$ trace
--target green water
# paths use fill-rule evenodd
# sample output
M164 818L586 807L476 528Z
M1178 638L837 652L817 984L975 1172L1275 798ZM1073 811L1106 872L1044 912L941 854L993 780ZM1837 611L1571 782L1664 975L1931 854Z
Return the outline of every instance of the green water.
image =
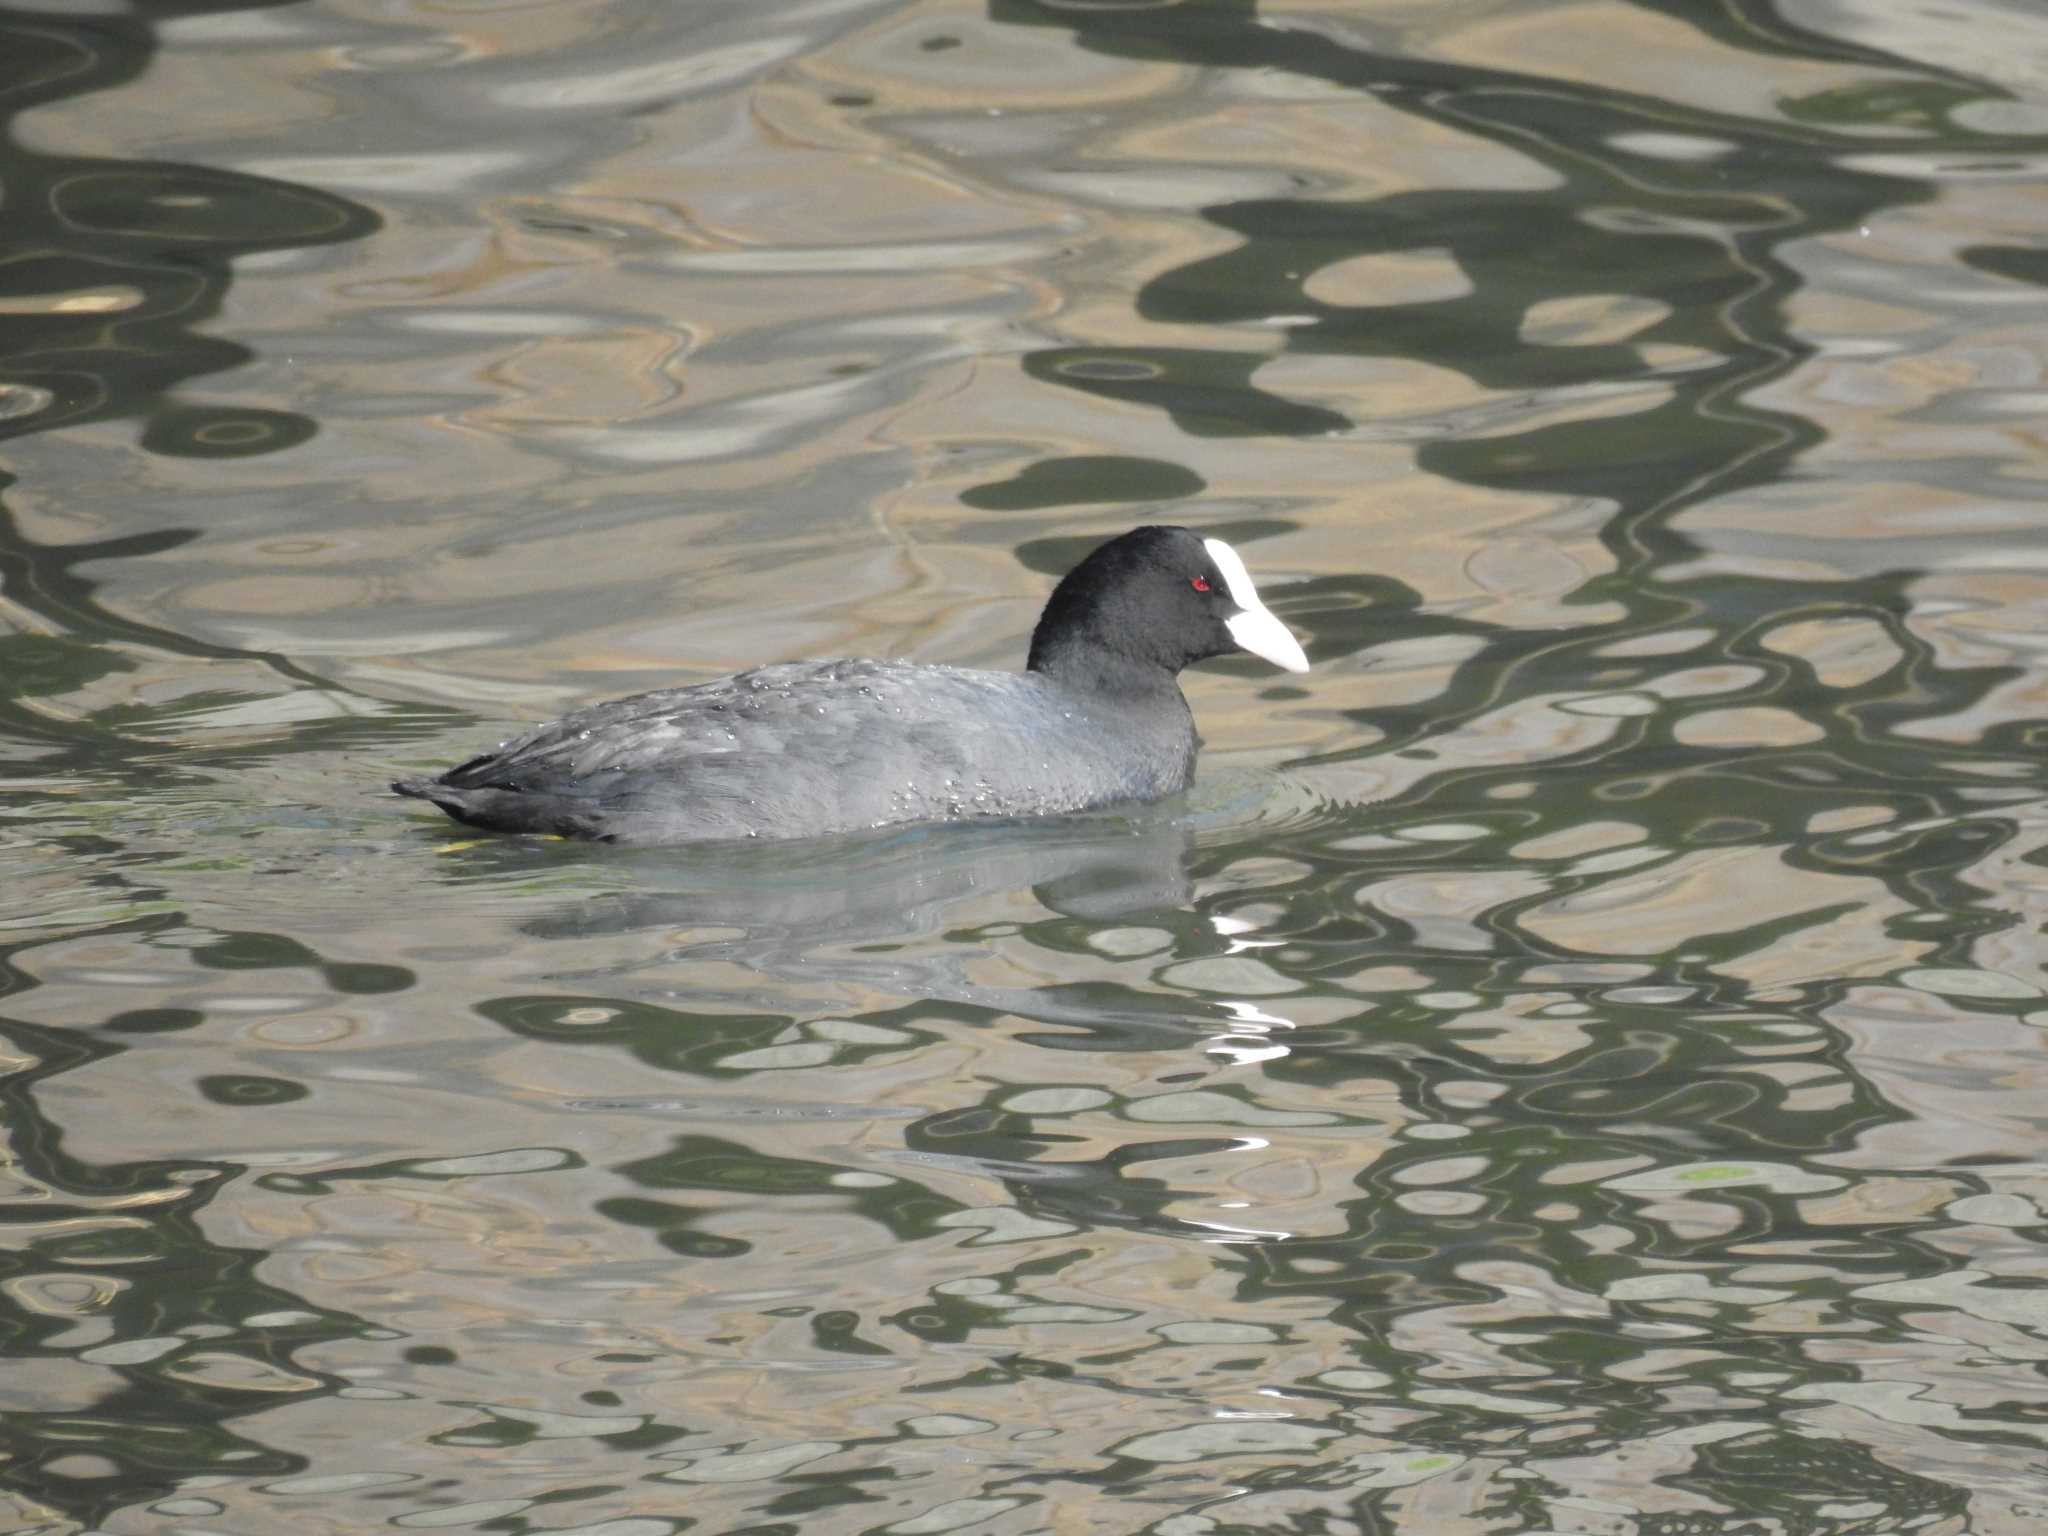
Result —
M43 1532L1035 1533L1412 1533L1416 1536L2029 1536L2046 1513L2043 1086L2042 469L2048 20L1996 0L1929 12L1849 0L1369 5L1121 4L195 3L0 9L0 1126L0 1529ZM880 654L1013 667L1051 578L1106 533L1164 517L1231 538L1316 664L1300 679L1229 661L1184 679L1207 743L1189 796L1130 812L759 849L644 853L470 837L382 789L578 702L797 655Z

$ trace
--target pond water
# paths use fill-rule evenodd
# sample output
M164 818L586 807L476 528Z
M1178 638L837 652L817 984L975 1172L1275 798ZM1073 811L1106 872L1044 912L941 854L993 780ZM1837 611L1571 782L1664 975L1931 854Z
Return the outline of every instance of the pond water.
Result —
M2030 1536L2048 1526L2048 967L2043 361L2048 355L2048 14L2019 0L792 1L528 0L19 0L0 9L0 467L0 1328L0 1530L54 1532L1116 1533ZM1195 790L1147 810L743 850L641 852L475 837L383 789L579 702L800 655L877 654L1013 667L1051 578L1102 535L1161 518L1232 538L1316 663L1305 678L1227 661L1184 679L1207 742Z

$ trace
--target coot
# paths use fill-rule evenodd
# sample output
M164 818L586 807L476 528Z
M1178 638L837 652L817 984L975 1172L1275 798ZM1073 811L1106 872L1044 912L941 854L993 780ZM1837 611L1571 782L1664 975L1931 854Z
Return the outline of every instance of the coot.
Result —
M1144 526L1100 545L1057 584L1036 627L1023 674L858 659L777 663L706 684L639 694L574 712L431 778L399 779L397 793L431 801L459 822L486 829L646 845L750 837L795 838L912 822L983 816L1039 816L1165 796L1191 782L1197 735L1175 675L1190 662L1243 650L1296 673L1309 665L1294 635L1262 604L1240 557L1227 543L1176 526Z

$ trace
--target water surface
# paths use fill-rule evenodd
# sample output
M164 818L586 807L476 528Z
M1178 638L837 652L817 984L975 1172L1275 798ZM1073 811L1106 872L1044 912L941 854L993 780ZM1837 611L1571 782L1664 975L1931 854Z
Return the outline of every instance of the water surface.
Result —
M1327 1532L2027 1536L2044 1518L2043 846L2040 486L2048 21L2000 0L1927 11L1848 0L866 4L101 3L0 10L7 260L0 264L0 1189L0 1527L58 1533L412 1529L669 1533ZM573 703L791 656L863 653L1015 666L1049 581L1102 535L1164 517L1233 539L1317 664L1305 679L1226 661L1185 679L1208 744L1191 794L1146 810L687 856L473 838L381 790Z

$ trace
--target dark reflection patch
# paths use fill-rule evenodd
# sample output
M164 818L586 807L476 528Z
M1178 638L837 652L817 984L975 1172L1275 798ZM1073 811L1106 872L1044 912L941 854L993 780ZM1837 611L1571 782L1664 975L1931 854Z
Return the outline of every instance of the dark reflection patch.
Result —
M142 437L142 446L149 451L173 456L196 458L236 458L281 451L310 439L317 428L312 419L293 413L238 407L184 406L152 413Z
M1966 248L1959 253L1962 260L1971 267L2016 282L2048 288L2048 247L1981 245Z
M359 226L359 214L349 204L310 189L225 171L96 171L65 174L48 189L49 204L63 228L96 236L128 236L218 244L295 246L331 240Z
M284 1079L256 1075L216 1074L198 1078L197 1085L203 1096L214 1103L235 1107L266 1107L294 1102L306 1098L310 1092L304 1085Z
M205 1022L205 1016L197 1010L165 1008L128 1011L111 1017L100 1027L109 1032L125 1034L150 1034L178 1032L197 1028Z
M1013 511L1112 502L1161 501L1197 495L1207 483L1193 471L1169 461L1114 455L1080 455L1034 462L1008 480L973 487L960 493L962 503L982 510Z

